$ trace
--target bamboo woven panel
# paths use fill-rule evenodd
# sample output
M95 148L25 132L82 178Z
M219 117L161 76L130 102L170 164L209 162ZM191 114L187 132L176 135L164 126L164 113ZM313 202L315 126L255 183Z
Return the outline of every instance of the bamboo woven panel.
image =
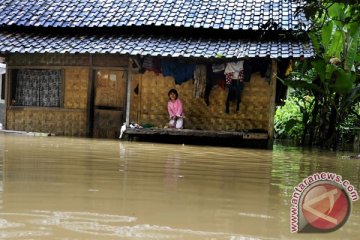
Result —
M158 128L163 128L168 125L169 121L169 118L167 114L166 115L150 114L144 114L142 115L141 124L151 124Z
M6 63L10 66L67 66L87 66L89 63L89 56L81 54L73 55L75 54L14 54L9 56L9 61Z
M77 109L86 109L87 107L88 84L89 80L89 74L88 69L84 68L70 68L65 70L65 81L64 104L64 108Z
M187 81L180 85L175 85L175 80L171 77L164 77L151 72L145 72L142 77L141 83L138 90L141 91L139 105L140 110L139 119L139 124L149 123L160 127L165 125L169 122L167 108L168 97L167 94L170 89L174 88L179 92L179 97L182 101L186 117L184 121L185 128L192 129L237 131L241 130L262 129L267 130L269 119L269 109L271 90L269 83L258 74L253 74L250 83L244 83L244 90L242 95L239 112L236 112L236 102L230 102L230 114L225 113L225 106L227 95L227 89L223 89L218 86L214 86L210 94L209 100L210 106L206 105L204 99L193 97L193 80Z
M56 135L77 136L85 136L86 132L86 115L87 115L85 110L79 111L70 111L54 109L44 108L45 109L37 108L15 108L7 110L7 128L11 130L34 132L55 133Z
M92 62L93 66L106 67L119 67L123 66L127 67L128 63L128 57L119 55L107 54L96 54L98 55L94 55L93 58Z
M15 111L13 111L7 110L6 113L6 128L9 129L15 129Z
M95 80L95 106L120 107L124 107L126 94L126 81L125 83L126 73L123 71L102 70L96 71Z
M46 124L47 123L43 121L42 116L43 115L42 113L40 118L37 113L33 111L28 111L24 110L26 111L18 112L17 115L24 120L24 130L28 132L41 132L43 127L41 126L44 124Z

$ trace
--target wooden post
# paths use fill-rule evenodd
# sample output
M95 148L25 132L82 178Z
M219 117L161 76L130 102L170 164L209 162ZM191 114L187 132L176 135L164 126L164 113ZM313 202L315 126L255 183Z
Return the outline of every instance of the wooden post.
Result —
M272 60L272 70L270 86L271 90L271 93L269 105L269 114L268 133L269 137L268 148L272 149L273 145L274 137L274 121L275 109L276 91L277 71L277 60L273 59Z
M10 80L12 77L10 71L8 67L8 63L9 57L6 57L5 60L6 67L5 80L5 92L4 115L4 120L3 129L8 129L7 116L8 113L7 112L8 108L11 104L11 97L14 97L12 96L11 95L11 85Z
M126 99L126 126L129 126L130 122L130 114L131 96L131 87L132 69L132 60L130 56L128 62L127 78L127 82Z
M92 137L93 132L94 110L94 105L95 89L93 69L93 57L90 53L89 58L89 70L88 88L87 111L87 119L86 136L91 137Z

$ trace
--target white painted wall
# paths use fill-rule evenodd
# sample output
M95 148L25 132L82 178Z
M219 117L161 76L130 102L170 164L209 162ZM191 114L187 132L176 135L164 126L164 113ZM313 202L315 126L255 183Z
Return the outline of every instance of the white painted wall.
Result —
M5 73L6 71L6 65L2 63L0 63L0 75Z
M2 63L0 63L0 92L1 94L2 81L4 81L6 80L1 78L3 78L2 75L6 73L6 65ZM0 99L0 103L2 103L5 101L2 99Z

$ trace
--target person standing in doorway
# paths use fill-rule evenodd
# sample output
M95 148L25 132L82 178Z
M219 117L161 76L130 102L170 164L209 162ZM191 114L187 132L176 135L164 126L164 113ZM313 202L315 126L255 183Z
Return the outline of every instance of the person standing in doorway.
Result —
M183 117L184 119L183 106L181 101L178 97L178 93L175 89L171 89L168 93L169 100L168 103L168 111L170 118L169 127L171 128L182 129L183 127Z

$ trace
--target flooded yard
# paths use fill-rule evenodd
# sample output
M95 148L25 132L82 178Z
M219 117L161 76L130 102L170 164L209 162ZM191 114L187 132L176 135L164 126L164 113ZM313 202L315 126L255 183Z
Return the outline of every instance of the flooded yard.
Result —
M0 134L0 239L189 239L226 239L230 240L251 239L358 239L360 220L360 201L353 203L351 216L345 225L337 231L326 234L290 234L290 201L295 187L306 177L314 173L324 171L337 173L350 181L356 188L360 190L360 160L348 158L352 153L337 153L315 150L303 150L291 147L274 146L274 150L245 149L217 147L159 144L92 139L52 137L36 137Z

